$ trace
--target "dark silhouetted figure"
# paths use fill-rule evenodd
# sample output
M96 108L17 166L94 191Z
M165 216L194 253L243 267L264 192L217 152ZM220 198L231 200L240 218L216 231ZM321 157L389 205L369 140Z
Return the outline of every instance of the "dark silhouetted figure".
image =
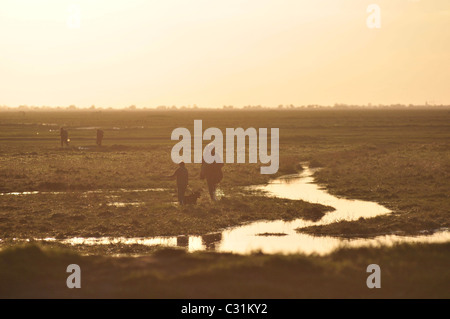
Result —
M103 130L97 129L97 134L96 143L98 146L102 146L102 142L104 134Z
M189 236L185 235L180 235L182 236L177 236L177 246L180 247L188 247L189 245Z
M185 203L184 202L185 192L188 185L188 171L185 166L185 162L180 162L179 167L170 177L176 177L177 184L178 198L180 205L184 205Z
M210 163L206 163L203 158L202 164L200 178L206 179L209 193L210 196L213 201L217 201L216 192L217 186L223 178L222 167L225 165L222 163L215 163L217 162ZM215 156L215 148L211 150L211 155Z
M60 131L61 147L64 147L64 143L67 146L69 146L68 131L62 127L61 126Z
M222 233L214 233L210 234L206 234L202 236L201 235L202 243L202 244L206 246L206 250L215 250L216 246L222 239Z

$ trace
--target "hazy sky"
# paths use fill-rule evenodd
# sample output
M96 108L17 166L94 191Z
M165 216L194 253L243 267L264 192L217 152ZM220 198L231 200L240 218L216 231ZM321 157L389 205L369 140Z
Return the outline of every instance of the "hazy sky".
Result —
M22 104L33 105L66 106L72 104L79 106L124 107L134 104L139 107L165 105L197 105L202 107L241 106L245 105L314 104L331 105L335 103L362 104L423 103L427 100L450 105L450 0L191 0L0 0L0 105L18 106ZM368 4L377 3L381 9L381 29L369 29L366 24ZM79 29L76 17L77 7L81 10Z

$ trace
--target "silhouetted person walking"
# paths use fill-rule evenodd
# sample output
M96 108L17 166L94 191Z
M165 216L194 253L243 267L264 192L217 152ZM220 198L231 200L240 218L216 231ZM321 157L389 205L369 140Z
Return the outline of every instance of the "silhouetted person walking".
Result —
M176 177L177 184L178 200L180 204L180 205L184 205L184 202L185 192L188 185L188 171L185 166L185 162L181 162L178 169L169 177Z
M61 126L60 131L61 147L64 147L64 143L67 146L69 146L68 131L62 127Z
M102 146L102 142L104 134L103 130L97 129L97 134L96 143L98 146Z
M223 179L222 166L223 168L224 164L215 162L211 163L207 163L203 158L202 163L200 178L206 179L209 193L210 197L213 201L217 201L216 192L218 183ZM211 155L215 156L215 148L211 149ZM209 145L206 147L214 147Z

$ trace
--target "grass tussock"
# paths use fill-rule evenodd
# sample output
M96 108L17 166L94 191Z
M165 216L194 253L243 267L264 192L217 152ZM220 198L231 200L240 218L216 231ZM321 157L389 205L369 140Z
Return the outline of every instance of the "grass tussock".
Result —
M280 155L279 172L282 174L294 174L299 172L303 170L303 168L301 164L300 163L300 158L299 156L289 155L282 155L281 157Z

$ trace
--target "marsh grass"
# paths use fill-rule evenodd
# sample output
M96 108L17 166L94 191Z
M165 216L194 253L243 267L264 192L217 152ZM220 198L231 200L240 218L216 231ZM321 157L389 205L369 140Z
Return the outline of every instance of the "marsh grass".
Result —
M344 221L324 226L314 226L301 230L304 232L328 235L338 235L351 236L357 234L364 236L400 231L406 234L416 234L423 230L433 230L450 226L449 211L450 196L448 192L450 188L450 153L445 143L430 142L429 144L413 144L389 146L383 145L378 146L366 145L354 149L337 152L319 157L322 162L327 156L335 158L333 162L315 174L318 182L328 185L328 191L334 194L347 197L379 202L392 210L394 214L368 219L362 219L352 222Z
M319 218L323 211L313 212L315 208L263 198L263 194L244 193L240 187L267 183L271 178L300 170L296 163L308 160L310 167L322 167L315 175L317 181L332 193L341 196L378 202L394 211L388 216L350 222L343 221L324 226L302 230L310 233L351 236L355 234L369 235L396 232L417 234L421 231L450 226L450 209L450 112L446 110L377 110L231 111L200 111L153 111L3 112L0 121L0 192L41 191L68 191L60 195L44 194L24 196L2 196L0 206L0 232L2 238L27 238L47 236L62 238L73 236L143 236L206 233L230 226L263 219ZM280 128L280 171L273 176L260 174L260 164L232 164L224 166L224 178L220 185L225 197L217 205L209 202L205 181L199 179L200 164L188 164L191 189L202 189L202 195L198 206L179 209L176 204L175 182L164 177L173 173L177 166L171 162L170 151L175 142L170 140L171 131L177 127L186 127L192 131L194 119L202 119L204 127ZM68 127L71 147L67 149L59 148L58 126ZM105 132L104 147L95 148L95 130L85 127L101 127ZM120 189L131 189L164 188L164 192L120 193ZM110 201L144 203L136 207L108 207ZM105 194L86 194L82 192L103 190ZM312 210L311 216L306 216L308 210ZM106 196L120 196L113 199Z
M254 254L249 256L200 252L188 254L180 249L159 249L145 257L120 257L80 256L64 250L45 248L38 245L30 245L10 248L0 252L0 297L5 298L213 298L441 298L446 299L450 298L448 265L450 261L449 243L424 245L397 245L390 248L377 248L341 249L327 256L283 255ZM67 289L65 285L67 264L78 263L82 270L82 289ZM382 289L368 289L366 285L366 267L373 263L379 264L382 270Z
M292 174L297 173L302 171L303 169L302 165L300 163L300 158L299 156L289 155L282 155L284 156L280 156L280 163L279 172L283 174Z
M285 256L256 253L250 256L212 253L187 253L183 250L121 244L66 247L58 243L46 243L18 246L12 238L129 237L212 234L225 228L260 220L319 219L331 208L302 202L268 198L262 193L245 191L241 186L267 183L271 178L298 171L297 163L307 161L310 167L322 167L315 175L318 182L335 195L378 202L392 210L394 214L349 222L341 221L328 225L300 230L316 235L365 236L395 232L417 234L424 230L449 227L450 215L450 112L446 110L350 110L260 111L228 111L163 112L159 111L2 112L0 119L0 193L30 191L64 192L17 196L0 196L0 237L3 241L0 253L0 298L340 298L450 298L449 244L421 244L351 249L344 248L324 257L297 254ZM176 202L175 181L164 178L176 169L170 158L170 151L175 142L169 139L175 127L186 127L192 131L194 119L202 119L204 127L280 128L280 171L273 176L260 175L260 164L226 164L220 188L224 195L218 203L209 202L205 182L199 179L200 164L188 164L191 189L203 189L202 195L197 206L177 207ZM73 263L80 264L84 289L66 289L66 266ZM382 289L366 288L366 266L374 262L382 268ZM65 150L59 147L58 126L68 127L71 146ZM100 127L105 131L104 146L95 148L95 130L80 127ZM112 202L139 202L143 205L119 207L108 206ZM128 192L120 191L163 187L164 191ZM144 255L140 257L108 257L115 254Z
M73 192L57 194L27 195L27 208L23 209L23 196L4 196L3 208L8 212L0 212L1 221L0 230L4 238L42 238L51 237L61 239L71 237L142 237L192 235L200 235L257 220L273 220L278 219L289 220L300 218L311 220L319 219L333 208L301 201L268 198L264 196L250 193L225 195L220 201L212 203L205 193L197 204L180 207L174 201L176 197L174 191L159 192L114 193L115 195ZM123 207L109 206L110 202L141 203L137 206L127 205Z

